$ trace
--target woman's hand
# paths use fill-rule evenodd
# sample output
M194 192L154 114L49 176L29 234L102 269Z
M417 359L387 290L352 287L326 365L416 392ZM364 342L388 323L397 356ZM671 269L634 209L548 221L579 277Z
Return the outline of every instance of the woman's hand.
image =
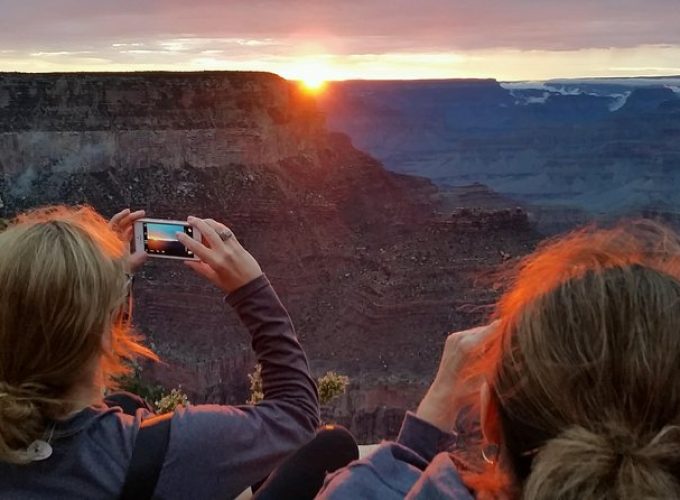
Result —
M467 381L461 380L461 372L468 358L475 350L498 326L498 321L488 325L450 334L446 341L438 372L433 383L418 407L417 416L446 432L450 432L454 426L456 417L461 409L461 405L471 393L478 392L482 381Z
M259 265L249 252L244 249L228 227L211 219L201 219L190 216L187 220L190 225L199 231L202 236L203 244L183 233L177 233L177 237L182 244L196 255L201 261L187 261L186 265L205 277L227 294L233 292L263 274Z
M120 239L128 245L125 250L127 256L126 271L132 273L141 267L147 258L147 254L141 249L130 255L129 252L129 246L134 234L134 223L145 216L145 210L140 210L133 212L128 208L113 216L109 222L109 226L113 231L117 233Z

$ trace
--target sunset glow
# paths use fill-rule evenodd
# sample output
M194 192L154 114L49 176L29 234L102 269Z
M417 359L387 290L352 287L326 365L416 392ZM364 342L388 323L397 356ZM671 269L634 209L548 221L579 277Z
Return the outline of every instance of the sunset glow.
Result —
M152 9L145 3L122 0L115 5L98 0L74 0L67 9L47 0L7 3L0 20L0 71L39 72L76 71L197 71L210 70L269 71L300 82L313 93L322 90L324 81L364 79L496 78L500 80L538 80L566 77L664 75L680 74L680 8L671 0L640 0L620 9L617 0L575 0L566 4L561 0L498 2L490 12L487 2L468 2L461 0L367 0L363 2L319 2L308 0L229 2L168 0L166 9Z
M330 80L339 79L337 71L330 66L330 59L327 55L317 57L304 57L299 60L294 62L282 71L276 72L286 78L299 82L303 89L310 93L316 94L323 90L326 84Z
M254 55L248 59L223 53L208 53L211 49L200 50L198 55L187 50L175 53L153 48L144 49L104 48L97 54L84 54L74 51L32 52L26 54L11 50L0 50L0 71L39 72L84 71L265 71L278 74L290 80L302 82L307 89L316 92L323 89L323 83L328 81L362 79L390 80L395 79L484 78L495 78L503 81L598 76L612 77L654 75L680 75L680 45L674 46L646 46L626 48L599 48L562 51L505 49L433 53L404 53L341 55L325 53L315 56L324 63L300 63L297 56L270 56L265 53Z
M312 93L318 93L324 88L326 84L326 80L320 77L307 77L300 81L304 89Z

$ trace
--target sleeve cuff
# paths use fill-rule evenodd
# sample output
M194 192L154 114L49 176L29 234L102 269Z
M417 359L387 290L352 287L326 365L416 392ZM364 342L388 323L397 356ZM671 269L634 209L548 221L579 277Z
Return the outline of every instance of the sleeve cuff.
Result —
M263 274L224 297L224 302L233 307L237 307L242 302L262 289L271 286L269 281L265 274Z
M414 413L410 411L406 413L397 441L400 444L412 450L429 462L441 451L452 448L456 444L457 438L456 434L444 432L435 426L417 417Z

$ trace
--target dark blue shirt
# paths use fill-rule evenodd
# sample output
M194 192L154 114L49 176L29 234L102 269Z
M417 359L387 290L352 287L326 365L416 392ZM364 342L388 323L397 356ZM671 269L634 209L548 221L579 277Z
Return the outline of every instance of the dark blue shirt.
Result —
M226 301L234 308L252 336L252 344L262 368L264 401L254 406L197 405L178 409L172 417L169 445L156 491L156 498L199 499L232 498L267 475L282 459L312 438L319 423L317 391L310 374L306 357L296 338L290 318L264 275L229 296ZM23 499L108 499L118 497L121 491L137 433L142 420L151 414L141 409L134 417L123 414L120 409L103 405L86 409L68 420L57 423L52 439L53 455L46 460L21 466L0 463L0 498Z

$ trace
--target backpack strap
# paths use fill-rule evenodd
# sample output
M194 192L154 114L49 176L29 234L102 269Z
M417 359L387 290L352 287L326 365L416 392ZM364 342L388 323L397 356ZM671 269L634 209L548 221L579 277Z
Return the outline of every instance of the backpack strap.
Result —
M137 435L132 455L120 498L122 500L150 500L153 496L163 464L170 437L170 426L172 413L153 417L143 421Z

